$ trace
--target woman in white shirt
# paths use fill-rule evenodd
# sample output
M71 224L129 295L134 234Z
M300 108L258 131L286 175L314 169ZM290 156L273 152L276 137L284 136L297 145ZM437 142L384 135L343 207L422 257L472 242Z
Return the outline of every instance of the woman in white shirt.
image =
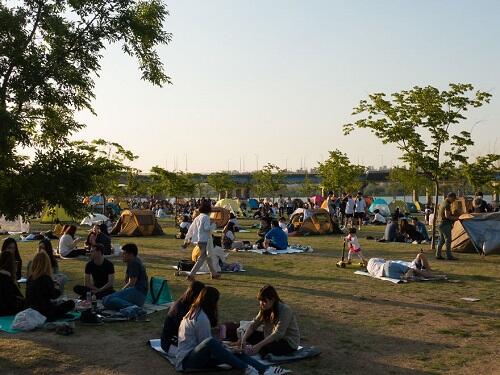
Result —
M212 231L215 230L215 223L211 222L209 215L211 211L211 205L210 201L203 201L199 210L200 214L194 219L187 233L183 247L186 248L190 242L197 244L199 246L201 255L196 262L187 278L188 280L193 281L195 278L196 274L206 261L210 271L212 279L219 279L221 276L215 269L207 251L207 246L210 240L212 243Z
M386 224L386 220L385 217L380 214L380 210L378 209L376 209L372 212L374 212L374 217L372 221L371 220L371 224L376 225L384 225Z
M77 257L81 255L85 255L86 251L83 249L77 249L77 243L81 240L77 236L75 239L76 226L72 225L67 227L59 241L58 250L59 253L62 257L69 258Z

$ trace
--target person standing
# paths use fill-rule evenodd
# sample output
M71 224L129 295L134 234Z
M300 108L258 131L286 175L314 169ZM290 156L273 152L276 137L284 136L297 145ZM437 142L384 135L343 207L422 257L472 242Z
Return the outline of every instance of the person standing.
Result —
M361 192L358 192L355 204L355 208L354 217L358 223L358 230L361 230L361 227L364 220L366 208L366 202ZM355 222L354 227L356 224Z
M144 305L148 291L148 278L145 267L138 255L138 249L136 244L129 243L122 246L122 259L127 265L125 279L126 283L122 289L122 290L106 296L103 299L103 304L106 308L114 310L120 310L132 306L142 307Z
M442 250L443 246L446 246L446 260L457 260L458 258L454 257L451 252L452 233L453 224L459 218L451 213L451 206L456 199L456 193L450 192L442 203L439 208L438 218L439 222L438 228L439 232L439 239L436 251L436 259L445 259L442 255Z
M345 222L345 226L347 227L350 221L350 227L353 227L354 223L354 218L355 202L353 199L351 194L350 193L347 197L345 211L345 218L346 216Z

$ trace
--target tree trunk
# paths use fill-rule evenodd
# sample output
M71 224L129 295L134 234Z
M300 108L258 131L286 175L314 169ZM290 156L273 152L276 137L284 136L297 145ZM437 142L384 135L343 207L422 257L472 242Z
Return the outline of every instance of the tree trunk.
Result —
M417 189L413 189L412 194L413 203L414 202L418 202L419 200L418 192Z
M436 226L438 211L438 207L439 187L439 181L435 179L435 188L434 211L433 209L434 214L432 224L432 234L431 249L434 250L436 249Z
M105 196L106 195L102 194L101 195L103 202L103 207L102 211L103 215L107 216L106 215L106 201Z

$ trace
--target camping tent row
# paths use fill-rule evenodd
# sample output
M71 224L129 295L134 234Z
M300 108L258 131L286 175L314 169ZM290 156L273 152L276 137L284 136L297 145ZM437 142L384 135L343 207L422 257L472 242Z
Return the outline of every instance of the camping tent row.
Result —
M398 207L400 211L402 213L408 212L411 213L417 213L421 206L418 202L412 203L414 202L405 202L401 200L392 201L389 205L385 200L381 198L375 198L369 207L369 212L372 213L377 209L379 210L381 215L385 216L389 216L396 211Z
M458 252L477 252L484 255L496 254L500 253L500 212L477 214L462 214L454 224L452 232L452 250Z

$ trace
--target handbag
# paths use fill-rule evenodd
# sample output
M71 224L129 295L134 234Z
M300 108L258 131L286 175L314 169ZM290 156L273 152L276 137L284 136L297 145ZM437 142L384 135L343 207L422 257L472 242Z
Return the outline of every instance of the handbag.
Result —
M166 303L173 302L173 300L168 284L167 280L162 278L154 276L150 278L150 285L148 294L146 299L146 303L157 305L165 304Z
M180 260L178 263L177 267L178 271L191 271L194 266L195 262L194 262L190 260Z

